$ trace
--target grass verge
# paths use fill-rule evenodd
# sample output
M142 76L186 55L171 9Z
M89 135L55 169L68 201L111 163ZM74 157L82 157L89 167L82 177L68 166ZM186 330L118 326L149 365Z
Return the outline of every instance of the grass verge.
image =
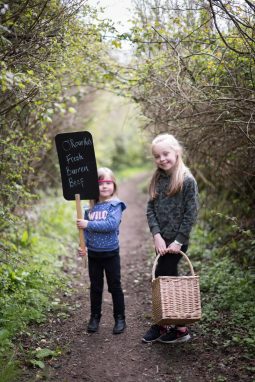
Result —
M74 263L75 255L78 239L75 223L76 212L74 202L66 202L62 196L50 196L42 199L31 211L26 212L22 224L6 232L2 240L5 251L1 257L0 270L0 298L1 302L0 311L0 382L16 381L18 373L18 356L22 349L18 339L25 334L29 336L29 324L34 323L40 324L45 321L49 312L67 311L62 301L57 296L57 291L68 293L69 278L68 274ZM49 352L55 349L45 349ZM43 366L42 362L36 366Z
M243 352L249 360L254 353L255 347L255 321L254 290L254 275L250 270L241 266L235 259L227 249L225 244L223 251L219 243L217 246L216 231L206 231L204 226L197 225L192 236L192 243L190 251L192 262L195 269L200 274L203 316L200 325L205 335L210 335L213 346L218 346L225 349L238 346Z

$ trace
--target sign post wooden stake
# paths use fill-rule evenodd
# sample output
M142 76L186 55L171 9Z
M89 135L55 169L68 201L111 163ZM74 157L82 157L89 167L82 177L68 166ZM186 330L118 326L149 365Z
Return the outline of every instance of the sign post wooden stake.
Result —
M85 268L86 266L86 257L85 257L87 254L85 241L84 234L84 230L81 228L79 228L79 246L81 247L83 254L85 262ZM83 219L82 209L81 207L80 194L75 194L76 206L77 215L77 219Z

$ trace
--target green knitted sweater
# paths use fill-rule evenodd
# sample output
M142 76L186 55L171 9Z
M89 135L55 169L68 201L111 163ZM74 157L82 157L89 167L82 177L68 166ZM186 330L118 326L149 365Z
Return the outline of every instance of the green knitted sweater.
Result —
M172 241L176 240L182 244L188 244L190 233L197 217L199 203L198 202L198 189L196 181L190 172L185 176L182 190L176 194L170 197L166 195L171 177L162 170L156 187L156 191L158 195L155 199L148 201L147 208L147 219L150 230L153 236L159 232L165 240Z

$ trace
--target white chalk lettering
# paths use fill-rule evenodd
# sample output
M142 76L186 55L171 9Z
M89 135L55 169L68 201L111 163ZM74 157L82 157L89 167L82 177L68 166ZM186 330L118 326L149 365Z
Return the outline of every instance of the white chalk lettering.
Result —
M70 145L69 141L66 141L62 142L62 147L64 151L69 151L70 149Z
M82 166L78 168L71 169L67 166L66 165L66 170L67 176L76 175L81 174L79 173L89 172L89 170L87 166Z
M84 147L92 145L92 143L91 139L84 137L84 139L78 141L71 138L62 142L62 147L64 151L69 151L73 149L79 148L80 147Z
M66 159L68 164L71 163L79 162L80 161L84 159L82 155L81 154L80 152L79 154L75 156L71 156L73 155L71 154L66 155Z
M82 178L75 180L71 179L73 178L68 178L69 183L69 187L72 188L80 186L83 188L84 188L84 179Z

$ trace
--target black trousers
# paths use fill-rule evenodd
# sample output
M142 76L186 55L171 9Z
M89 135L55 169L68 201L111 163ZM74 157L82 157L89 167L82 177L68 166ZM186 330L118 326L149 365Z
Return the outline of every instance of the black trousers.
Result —
M183 255L174 253L170 253L159 257L157 266L155 272L155 277L162 276L178 276L178 264L182 256ZM182 252L186 253L187 249L188 249L188 245L182 245L181 250ZM170 243L172 243L166 240L167 247ZM180 325L177 325L180 327L185 326L184 324Z
M178 276L178 264L180 260L182 257L182 255L177 253L170 253L159 257L158 262L155 273L155 277L162 276ZM188 249L188 245L184 245L181 247L181 251L185 253ZM166 240L167 247L170 243L172 243Z
M108 252L108 257L100 257L100 253L96 252L97 257L93 257L94 252L88 251L89 258L88 263L90 282L90 289L91 315L97 314L101 316L102 300L104 285L104 273L105 273L108 286L108 292L112 294L113 308L113 315L115 318L119 315L125 315L125 311L124 296L121 285L121 272L119 250L115 250L110 257ZM102 256L106 255L102 253Z

